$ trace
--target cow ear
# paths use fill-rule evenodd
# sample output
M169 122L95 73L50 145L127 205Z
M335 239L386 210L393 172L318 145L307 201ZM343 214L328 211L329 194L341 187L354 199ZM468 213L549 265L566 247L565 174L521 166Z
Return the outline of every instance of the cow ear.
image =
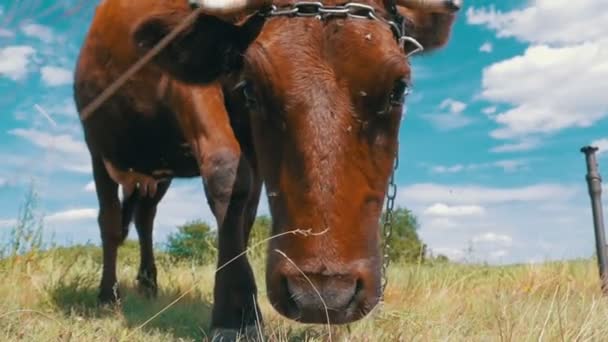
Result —
M407 29L405 33L416 39L424 48L424 52L430 52L438 49L446 45L450 38L451 33L456 14L452 13L435 13L416 9L412 9L399 6L397 8L400 14L405 18Z
M178 35L174 40L158 53L153 62L163 70L175 78L185 83L204 84L215 81L219 77L224 74L236 71L242 67L243 53L258 35L263 25L264 19L260 16L253 16L242 25L236 25L212 16L202 15L193 24ZM141 56L152 48L178 24L178 20L169 16L159 17L145 18L137 24L131 34L136 49Z

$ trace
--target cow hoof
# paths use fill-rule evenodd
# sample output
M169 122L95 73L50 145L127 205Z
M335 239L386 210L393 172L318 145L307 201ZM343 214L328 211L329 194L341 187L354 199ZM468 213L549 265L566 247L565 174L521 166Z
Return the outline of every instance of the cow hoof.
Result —
M158 287L156 283L157 282L152 279L141 275L137 277L138 287L138 292L142 295L149 299L158 297L157 296L158 291Z
M249 341L263 341L263 337L259 335L261 333L257 326L250 326L245 327L244 331L240 331L236 329L216 328L212 330L212 337L211 342L218 342Z
M118 290L114 290L101 290L98 296L98 305L103 306L112 306L116 305L120 302L121 296Z
M152 299L157 297L158 291L158 287L154 284L139 282L138 287L138 292L145 297L149 299Z

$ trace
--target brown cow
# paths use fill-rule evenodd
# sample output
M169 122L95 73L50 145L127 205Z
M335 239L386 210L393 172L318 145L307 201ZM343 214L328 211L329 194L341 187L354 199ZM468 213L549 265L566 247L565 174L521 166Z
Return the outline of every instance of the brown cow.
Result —
M117 300L116 250L125 237L132 217L140 239L141 257L138 280L144 292L155 295L157 288L151 233L157 205L174 177L202 177L207 198L219 226L219 266L244 251L256 212L263 182L267 189L275 234L295 229L311 229L313 236L287 235L270 242L267 270L267 288L270 301L281 314L301 322L325 323L327 313L331 323L347 323L362 318L375 306L381 293L378 221L395 153L404 93L410 81L410 68L406 53L412 46L400 44L400 36L410 36L431 52L448 42L458 0L363 0L347 6L345 1L325 1L324 6L342 6L342 14L320 14L319 5L298 5L291 0L279 0L270 10L265 0L206 0L197 2L205 11L149 64L142 69L83 122L86 143L90 151L100 209L99 223L103 245L103 271L98 299L103 303ZM193 10L185 0L142 1L126 0L104 0L99 6L79 56L75 79L75 98L79 112ZM259 314L255 300L257 289L247 257L241 257L216 273L211 328L221 332L243 331L254 325ZM298 8L301 15L279 15L282 8ZM118 195L119 184L124 188L122 204ZM301 272L316 286L311 286Z

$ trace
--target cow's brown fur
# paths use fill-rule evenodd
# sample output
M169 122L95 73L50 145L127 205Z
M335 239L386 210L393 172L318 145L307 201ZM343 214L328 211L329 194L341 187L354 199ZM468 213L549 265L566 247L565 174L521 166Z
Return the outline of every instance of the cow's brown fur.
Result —
M249 17L241 26L207 16L202 17L83 123L85 138L91 154L100 208L99 221L104 252L104 265L99 298L104 302L116 300L116 249L124 237L122 228L132 210L141 244L140 286L149 293L156 292L156 272L152 250L152 227L157 205L171 181L159 181L155 193L121 205L117 193L118 183L128 178L128 169L150 178L157 169L170 169L173 177L203 177L207 197L219 227L219 265L243 251L257 210L262 180L266 185L275 234L297 228L328 232L316 237L288 236L271 241L266 282L270 300L280 313L303 322L323 323L326 315L313 289L299 276L302 270L315 283L328 306L331 323L344 323L359 319L376 305L379 295L380 263L378 221L395 150L402 110L401 106L390 107L387 113L377 114L387 107L388 97L398 80L410 78L410 67L388 26L380 22L354 19L274 18ZM79 110L84 107L191 11L183 0L147 1L105 0L98 8L79 57L75 83L75 97ZM254 324L256 317L256 285L247 259L243 256L216 274L212 327L238 329ZM420 13L400 8L411 22L411 33L430 51L447 43L454 15ZM242 79L248 82L249 107L243 93L233 88ZM362 1L378 8L379 15L386 15L382 1ZM300 269L298 270L274 249L284 252ZM111 175L104 162L116 168Z

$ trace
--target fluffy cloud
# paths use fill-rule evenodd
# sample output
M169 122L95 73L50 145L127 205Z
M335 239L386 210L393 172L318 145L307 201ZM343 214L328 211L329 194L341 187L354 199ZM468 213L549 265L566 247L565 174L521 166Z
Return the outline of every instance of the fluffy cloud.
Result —
M587 127L608 115L608 97L604 96L608 85L608 33L608 13L602 0L584 0L574 3L564 0L533 0L526 8L501 13L493 8L468 8L467 21L473 25L482 25L496 32L498 37L511 37L531 44L523 54L491 65L483 71L481 97L491 102L508 104L511 108L492 117L500 127L491 132L492 137L499 139L516 139L519 143L509 143L493 150L497 152L532 149L530 138L554 133L571 127Z
M486 115L491 117L497 111L497 107L495 106L489 106L491 107L487 107L482 110L482 113Z
M474 236L472 240L475 243L485 242L494 243L500 243L508 246L512 244L513 241L512 237L504 234L500 234L492 232L489 232Z
M491 133L494 138L501 139L519 138L534 134L554 133L569 127L587 127L608 115L608 99L605 95L605 89L608 89L608 44L596 42L588 42L580 45L556 48L543 45L529 47L524 54L492 65L483 71L482 90L482 97L493 102L507 103L513 108L495 116L495 121L502 126Z
M17 45L15 46L9 46L4 48L0 48L0 75L16 81L21 80L28 74L28 67L31 57L35 54L35 50L33 47L25 45Z
M608 138L604 138L593 141L590 145L598 148L597 155L601 155L605 154L608 150Z
M11 228L15 226L17 222L15 219L0 219L0 229L5 228Z
M411 209L420 221L420 236L428 245L433 254L444 254L454 260L473 262L509 263L523 262L540 257L549 260L590 256L593 252L593 229L584 186L549 184L543 183L520 187L489 187L465 185L417 184L399 188L397 204ZM588 229L573 230L572 226L581 224L588 225Z
M72 71L64 68L52 66L45 66L41 68L41 76L44 83L49 86L58 86L70 84L72 83Z
M525 42L538 43L573 44L602 39L608 30L608 13L603 0L580 0L575 3L568 0L531 0L529 6L523 9L504 12L497 11L493 7L477 9L470 7L466 13L468 23L476 25L483 25L497 32L498 37L514 37Z
M492 168L497 168L501 169L505 172L512 172L527 168L528 162L524 160L518 159L509 159L507 160L499 160L494 162L482 163L460 164L450 165L452 166L439 165L431 166L429 170L433 173L443 174L452 173L458 173L466 171L473 171L484 170Z
M55 36L51 28L43 25L32 23L22 24L21 28L22 32L27 36L36 38L46 43L50 43L54 41Z
M87 183L83 189L86 192L95 192L96 190L95 182L94 181L90 181L92 182Z
M484 212L484 208L480 206L476 205L458 206L451 206L441 203L436 203L424 210L424 214L431 216L443 216L450 217L469 216L482 215Z
M463 112L467 107L466 103L449 98L443 101L439 106L439 110L444 112L443 113L428 115L425 116L439 131L448 131L464 127L472 123L472 119L464 115Z
M73 209L54 213L45 217L45 222L52 223L57 223L73 221L89 220L97 218L98 211L97 209L89 208L83 208L81 209Z
M87 149L84 143L75 139L71 136L63 134L61 135L54 135L34 129L14 129L8 132L16 136L24 138L36 145L43 148L57 151L68 154L83 154L87 153Z
M9 134L20 137L41 148L45 151L44 164L47 169L60 169L80 173L91 173L90 159L87 147L84 142L77 140L72 136L67 134L59 134L55 135L35 129L14 129L9 131Z
M513 143L507 143L491 148L490 151L494 153L498 153L517 152L532 150L540 146L541 142L538 138L525 138Z
M512 188L484 187L473 185L458 185L452 186L429 183L416 184L401 188L398 192L398 201L405 204L418 203L425 203L430 204L435 203L458 204L476 203L481 204L487 203L492 204L512 202L531 202L554 201L558 199L566 200L571 199L577 195L580 187L572 187L555 184L539 184L522 187Z
M7 29L1 28L0 29L0 37L5 38L10 38L14 37L15 34L11 31Z
M488 42L487 42L483 44L482 44L479 49L480 52L491 53L493 51L493 47L492 43Z

